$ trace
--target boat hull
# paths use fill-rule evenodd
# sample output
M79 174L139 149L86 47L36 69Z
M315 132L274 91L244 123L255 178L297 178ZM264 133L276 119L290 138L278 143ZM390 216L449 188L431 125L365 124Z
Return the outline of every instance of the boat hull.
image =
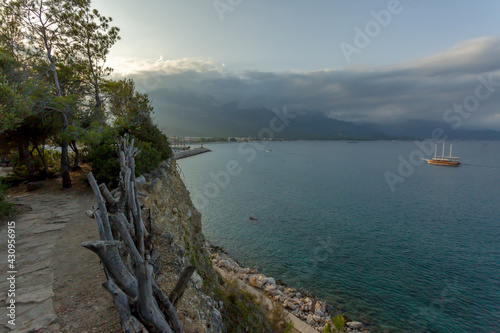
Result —
M428 164L442 166L456 167L460 165L462 163L458 162L428 162Z
M443 166L456 167L460 165L461 165L461 163L457 161L438 160L430 160L426 159L427 163L432 165Z

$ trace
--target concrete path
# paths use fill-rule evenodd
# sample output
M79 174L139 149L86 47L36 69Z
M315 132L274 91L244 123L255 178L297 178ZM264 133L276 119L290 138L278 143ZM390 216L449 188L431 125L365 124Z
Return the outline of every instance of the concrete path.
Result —
M12 271L8 266L7 257L7 248L8 230L7 225L3 225L0 231L0 300L0 333L7 332L59 332L60 328L55 313L53 300L54 268L51 264L54 254L57 249L57 241L61 238L62 232L70 218L79 213L80 205L72 195L56 196L48 194L28 194L12 198L11 202L30 206L24 213L14 218L16 241L15 276L16 326L7 324L7 310L6 303L9 299L7 293L10 284L6 279L7 272Z

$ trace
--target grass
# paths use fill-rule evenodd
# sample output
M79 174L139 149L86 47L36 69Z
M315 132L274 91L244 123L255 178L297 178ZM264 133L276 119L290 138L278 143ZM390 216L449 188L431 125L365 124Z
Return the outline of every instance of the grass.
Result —
M224 302L223 308L221 312L226 326L224 332L233 333L255 332L284 333L288 333L293 331L293 324L288 322L288 319L284 312L282 307L277 306L271 311L256 297L248 293L243 291L233 282L223 284L217 290L215 294L215 300Z
M13 214L13 204L10 203L6 201L6 195L7 187L0 179L0 220L4 221L3 220L8 218L9 217Z

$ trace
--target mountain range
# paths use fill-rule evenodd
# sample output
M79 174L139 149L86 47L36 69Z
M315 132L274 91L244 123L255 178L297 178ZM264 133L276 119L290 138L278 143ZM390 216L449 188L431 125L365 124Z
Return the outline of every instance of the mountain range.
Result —
M162 112L158 117L161 125L165 128L168 135L173 136L218 137L256 137L261 136L266 137L319 140L376 140L399 139L427 139L432 137L432 132L438 128L442 129L449 139L478 140L500 140L500 131L489 130L455 129L445 122L438 122L418 120L409 120L404 122L387 124L359 123L339 120L327 117L322 111L305 111L293 114L286 120L286 124L277 119L272 122L273 118L280 118L275 113L283 113L283 110L270 110L263 107L256 109L238 109L236 103L217 105L212 102L205 100L204 112L199 112L199 106L176 108L169 108L170 112Z

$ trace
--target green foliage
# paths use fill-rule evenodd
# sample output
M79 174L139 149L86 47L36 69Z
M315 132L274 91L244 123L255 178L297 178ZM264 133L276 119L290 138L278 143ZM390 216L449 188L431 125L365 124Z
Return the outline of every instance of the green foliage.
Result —
M293 321L292 323L291 321L286 324L282 333L292 333L296 330L294 330L294 326Z
M124 127L120 128L120 135L130 134L131 137L139 140L145 142L151 143L151 147L155 149L158 152L160 161L168 159L172 154L171 149L168 143L168 139L153 123L149 121L144 123L139 126L132 127Z
M3 218L11 214L13 205L12 204L5 201L5 198L7 186L2 182L0 180L0 218Z
M162 161L160 152L154 148L152 142L136 141L136 147L140 149L140 151L136 158L136 174L137 176L143 173L148 173L154 170L159 164Z
M20 69L21 65L12 59L5 50L0 49L0 119L3 119L0 123L0 133L8 130L17 128L22 123L23 119L31 113L31 107L33 103L33 99L30 93L30 80L22 74Z
M120 170L116 148L121 135L113 128L107 128L100 133L96 132L89 133L88 138L88 159L92 164L92 171L98 183L103 183L117 185L116 181ZM164 146L160 143L148 141L144 141L131 135L131 138L135 140L134 144L140 151L135 159L136 165L136 177L143 173L148 173L154 170L164 158L164 155L168 157L169 147L168 145ZM153 141L154 135L149 137L142 137ZM165 150L159 151L157 146ZM158 131L162 136L162 133ZM165 149L168 149L166 153Z
M10 184L18 184L24 180L29 179L45 179L48 177L54 177L60 172L60 164L61 154L58 150L47 149L43 150L40 147L40 152L44 155L40 156L38 150L33 150L33 153L31 157L32 169L32 175L30 175L27 166L20 160L17 152L12 152L8 155L9 163L13 168L13 173L4 180ZM45 172L43 162L43 157L47 166L48 175Z
M289 318L287 313L281 304L275 303L273 309L269 315L267 315L270 327L272 332L291 333L295 331L293 322L289 321Z
M160 162L172 156L166 136L157 128L152 119L153 111L148 95L136 91L134 80L105 81L113 69L105 67L106 57L114 43L119 39L119 28L111 26L112 18L104 16L91 7L91 1L75 1L52 0L43 2L21 1L4 1L0 9L0 146L3 154L16 153L14 177L35 178L52 173L61 172L68 177L69 156L56 156L53 152L41 150L47 141L60 145L70 145L83 154L78 159L92 162L94 175L99 182L115 182L119 171L115 145L122 135L127 134L136 140L136 145L141 151L136 160L136 174L152 171ZM53 165L56 160L60 167Z
M330 323L327 323L324 327L322 333L332 333L332 329Z
M225 326L225 332L258 332L281 333L289 333L294 332L293 323L288 322L288 317L283 311L282 307L277 306L271 311L257 298L249 293L243 291L234 283L228 283L221 286L218 281L214 281L213 286L219 286L213 289L215 301L223 301L223 306L221 312Z
M267 321L266 310L258 303L256 298L250 294L242 291L233 285L229 285L227 292L223 296L224 308L223 313L228 332L272 332L270 327Z
M109 107L112 114L115 118L115 126L128 128L140 126L145 123L150 122L153 111L153 107L151 105L147 94L143 94L136 91L134 81L130 79L126 79L118 81L109 81L104 84L103 89L109 97Z
M101 134L101 139L98 144L95 144L90 147L88 157L92 165L92 172L97 182L115 185L117 184L117 177L119 176L120 168L116 151L118 139L116 132L111 129L108 129Z
M44 154L48 169L50 175L56 175L60 170L60 166L61 152L56 150L48 149L41 154ZM41 171L43 167L42 156L35 150L33 155L34 161L35 170Z
M342 330L345 326L345 320L342 314L340 314L333 318L332 317L332 322L338 331L342 331Z

